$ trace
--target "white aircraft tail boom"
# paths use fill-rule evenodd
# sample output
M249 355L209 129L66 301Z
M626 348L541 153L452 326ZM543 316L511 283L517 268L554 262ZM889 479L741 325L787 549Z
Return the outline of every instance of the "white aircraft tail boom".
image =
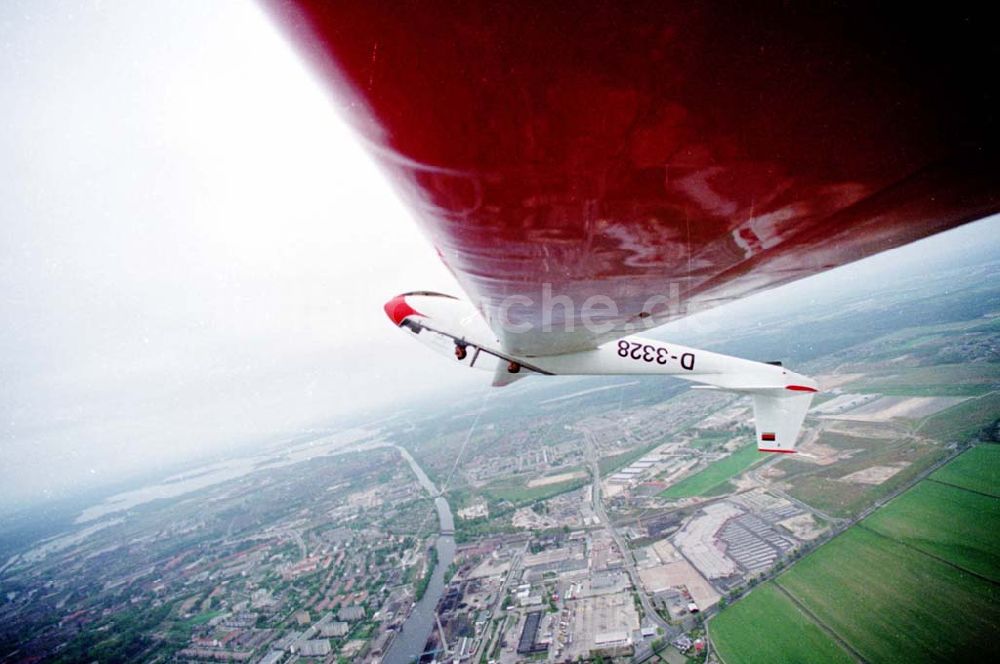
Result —
M386 312L397 326L407 329L419 340L467 366L493 371L493 386L505 386L531 373L546 375L626 375L647 374L668 375L697 383L700 389L714 389L751 395L753 402L758 449L763 452L792 453L806 414L818 387L814 380L775 364L758 362L661 341L629 336L590 350L549 356L521 357L506 352L483 319L470 304L450 297L427 292L396 297L385 306Z

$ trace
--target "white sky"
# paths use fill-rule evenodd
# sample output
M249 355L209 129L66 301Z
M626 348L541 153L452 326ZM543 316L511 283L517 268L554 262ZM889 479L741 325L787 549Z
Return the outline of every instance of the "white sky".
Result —
M459 292L452 279L373 165L335 115L326 95L255 3L231 0L151 2L24 2L5 2L0 10L0 288L0 506L27 496L59 494L69 484L105 481L123 471L158 465L219 445L234 444L406 396L420 374L473 383L482 376L443 364L390 326L380 305L391 296L417 287Z
M73 2L8 0L0 6L0 363L0 511L137 472L298 429L336 415L409 399L416 392L461 386L484 390L489 377L439 361L389 325L380 305L396 293L419 289L461 292L377 171L334 112L326 94L255 3L236 0Z

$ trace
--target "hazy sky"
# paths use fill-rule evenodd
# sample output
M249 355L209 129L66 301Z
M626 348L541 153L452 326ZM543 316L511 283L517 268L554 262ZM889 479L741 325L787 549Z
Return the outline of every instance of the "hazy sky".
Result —
M208 447L257 437L401 396L414 372L440 373L441 363L388 325L380 305L391 296L417 287L456 292L457 287L375 168L333 112L327 96L255 3L225 0L172 2L43 2L28 0L0 5L0 310L0 466L0 505L24 496L59 491L69 481L103 480L125 469L160 464ZM452 380L476 381L463 372Z
M102 483L123 474L303 427L338 414L409 398L416 391L442 385L484 389L489 377L445 364L388 325L380 305L392 295L416 288L458 293L459 289L375 168L336 116L327 96L255 3L235 0L148 2L54 2L7 0L0 7L0 436L0 513L31 499L62 495L69 489Z

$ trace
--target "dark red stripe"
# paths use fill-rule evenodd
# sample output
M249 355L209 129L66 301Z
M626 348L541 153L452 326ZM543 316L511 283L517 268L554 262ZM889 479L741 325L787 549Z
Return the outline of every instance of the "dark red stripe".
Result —
M794 391L813 392L817 392L818 390L814 388L806 386L798 385L788 385L785 389Z
M767 452L776 453L791 454L797 452L794 450L778 449L762 448L758 448L758 452Z

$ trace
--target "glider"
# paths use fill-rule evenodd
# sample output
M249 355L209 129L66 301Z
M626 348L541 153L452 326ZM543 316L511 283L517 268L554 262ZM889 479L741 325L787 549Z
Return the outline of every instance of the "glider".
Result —
M988 15L957 2L904 8L869 2L828 3L618 2L505 2L264 0L264 4L327 85L344 116L377 159L462 287L467 300L422 291L396 297L384 306L392 322L471 367L491 366L498 386L531 374L662 373L753 396L759 450L791 452L817 384L787 368L636 337L634 333L899 246L1000 211L1000 157L993 68L1000 55Z

